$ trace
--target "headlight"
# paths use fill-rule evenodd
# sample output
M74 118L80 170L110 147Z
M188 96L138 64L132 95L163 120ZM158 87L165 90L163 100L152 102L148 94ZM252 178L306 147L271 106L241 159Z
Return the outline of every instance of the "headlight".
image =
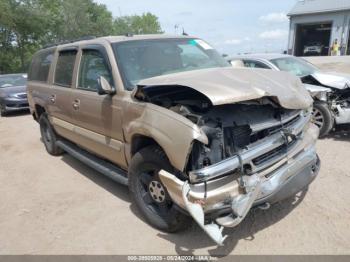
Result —
M9 94L8 97L13 98L18 98L17 94Z

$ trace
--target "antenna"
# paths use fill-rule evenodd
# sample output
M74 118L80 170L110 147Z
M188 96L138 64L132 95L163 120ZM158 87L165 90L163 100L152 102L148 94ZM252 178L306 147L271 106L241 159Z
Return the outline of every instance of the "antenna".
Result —
M187 36L189 35L184 31L184 28L182 28L183 32L182 31L182 35Z

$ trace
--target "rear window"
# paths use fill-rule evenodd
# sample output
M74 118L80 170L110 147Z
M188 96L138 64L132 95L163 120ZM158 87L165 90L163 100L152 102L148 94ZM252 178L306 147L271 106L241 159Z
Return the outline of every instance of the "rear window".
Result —
M28 80L34 81L47 82L50 66L52 62L54 51L55 50L48 50L39 53L33 58L29 72L28 76Z
M61 86L66 87L70 87L72 83L72 80L74 67L77 51L78 50L71 50L67 51L60 51L55 71L55 78L54 83Z

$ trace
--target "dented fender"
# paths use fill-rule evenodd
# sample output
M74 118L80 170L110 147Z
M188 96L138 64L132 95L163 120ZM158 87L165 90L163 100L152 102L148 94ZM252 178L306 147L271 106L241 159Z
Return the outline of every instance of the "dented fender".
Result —
M184 171L194 140L199 141L204 144L208 144L208 137L201 131L199 127L184 117L176 113L169 110L150 103L143 103L143 105L139 110L140 115L127 123L127 124L124 128L125 139L130 145L134 137L139 135L151 138L159 144L165 152L170 162L177 170Z

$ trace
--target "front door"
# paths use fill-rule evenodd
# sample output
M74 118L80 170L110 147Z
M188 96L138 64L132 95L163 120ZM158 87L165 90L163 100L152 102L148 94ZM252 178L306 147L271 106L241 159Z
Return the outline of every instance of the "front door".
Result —
M102 76L107 79L112 86L116 86L115 85L111 72L110 64L104 48L105 47L93 45L82 48L76 84L76 88L72 88L72 98L73 118L75 126L75 132L80 136L78 143L87 149L125 168L126 163L124 155L124 150L121 115L121 109L117 100L110 95L98 95L99 76Z

